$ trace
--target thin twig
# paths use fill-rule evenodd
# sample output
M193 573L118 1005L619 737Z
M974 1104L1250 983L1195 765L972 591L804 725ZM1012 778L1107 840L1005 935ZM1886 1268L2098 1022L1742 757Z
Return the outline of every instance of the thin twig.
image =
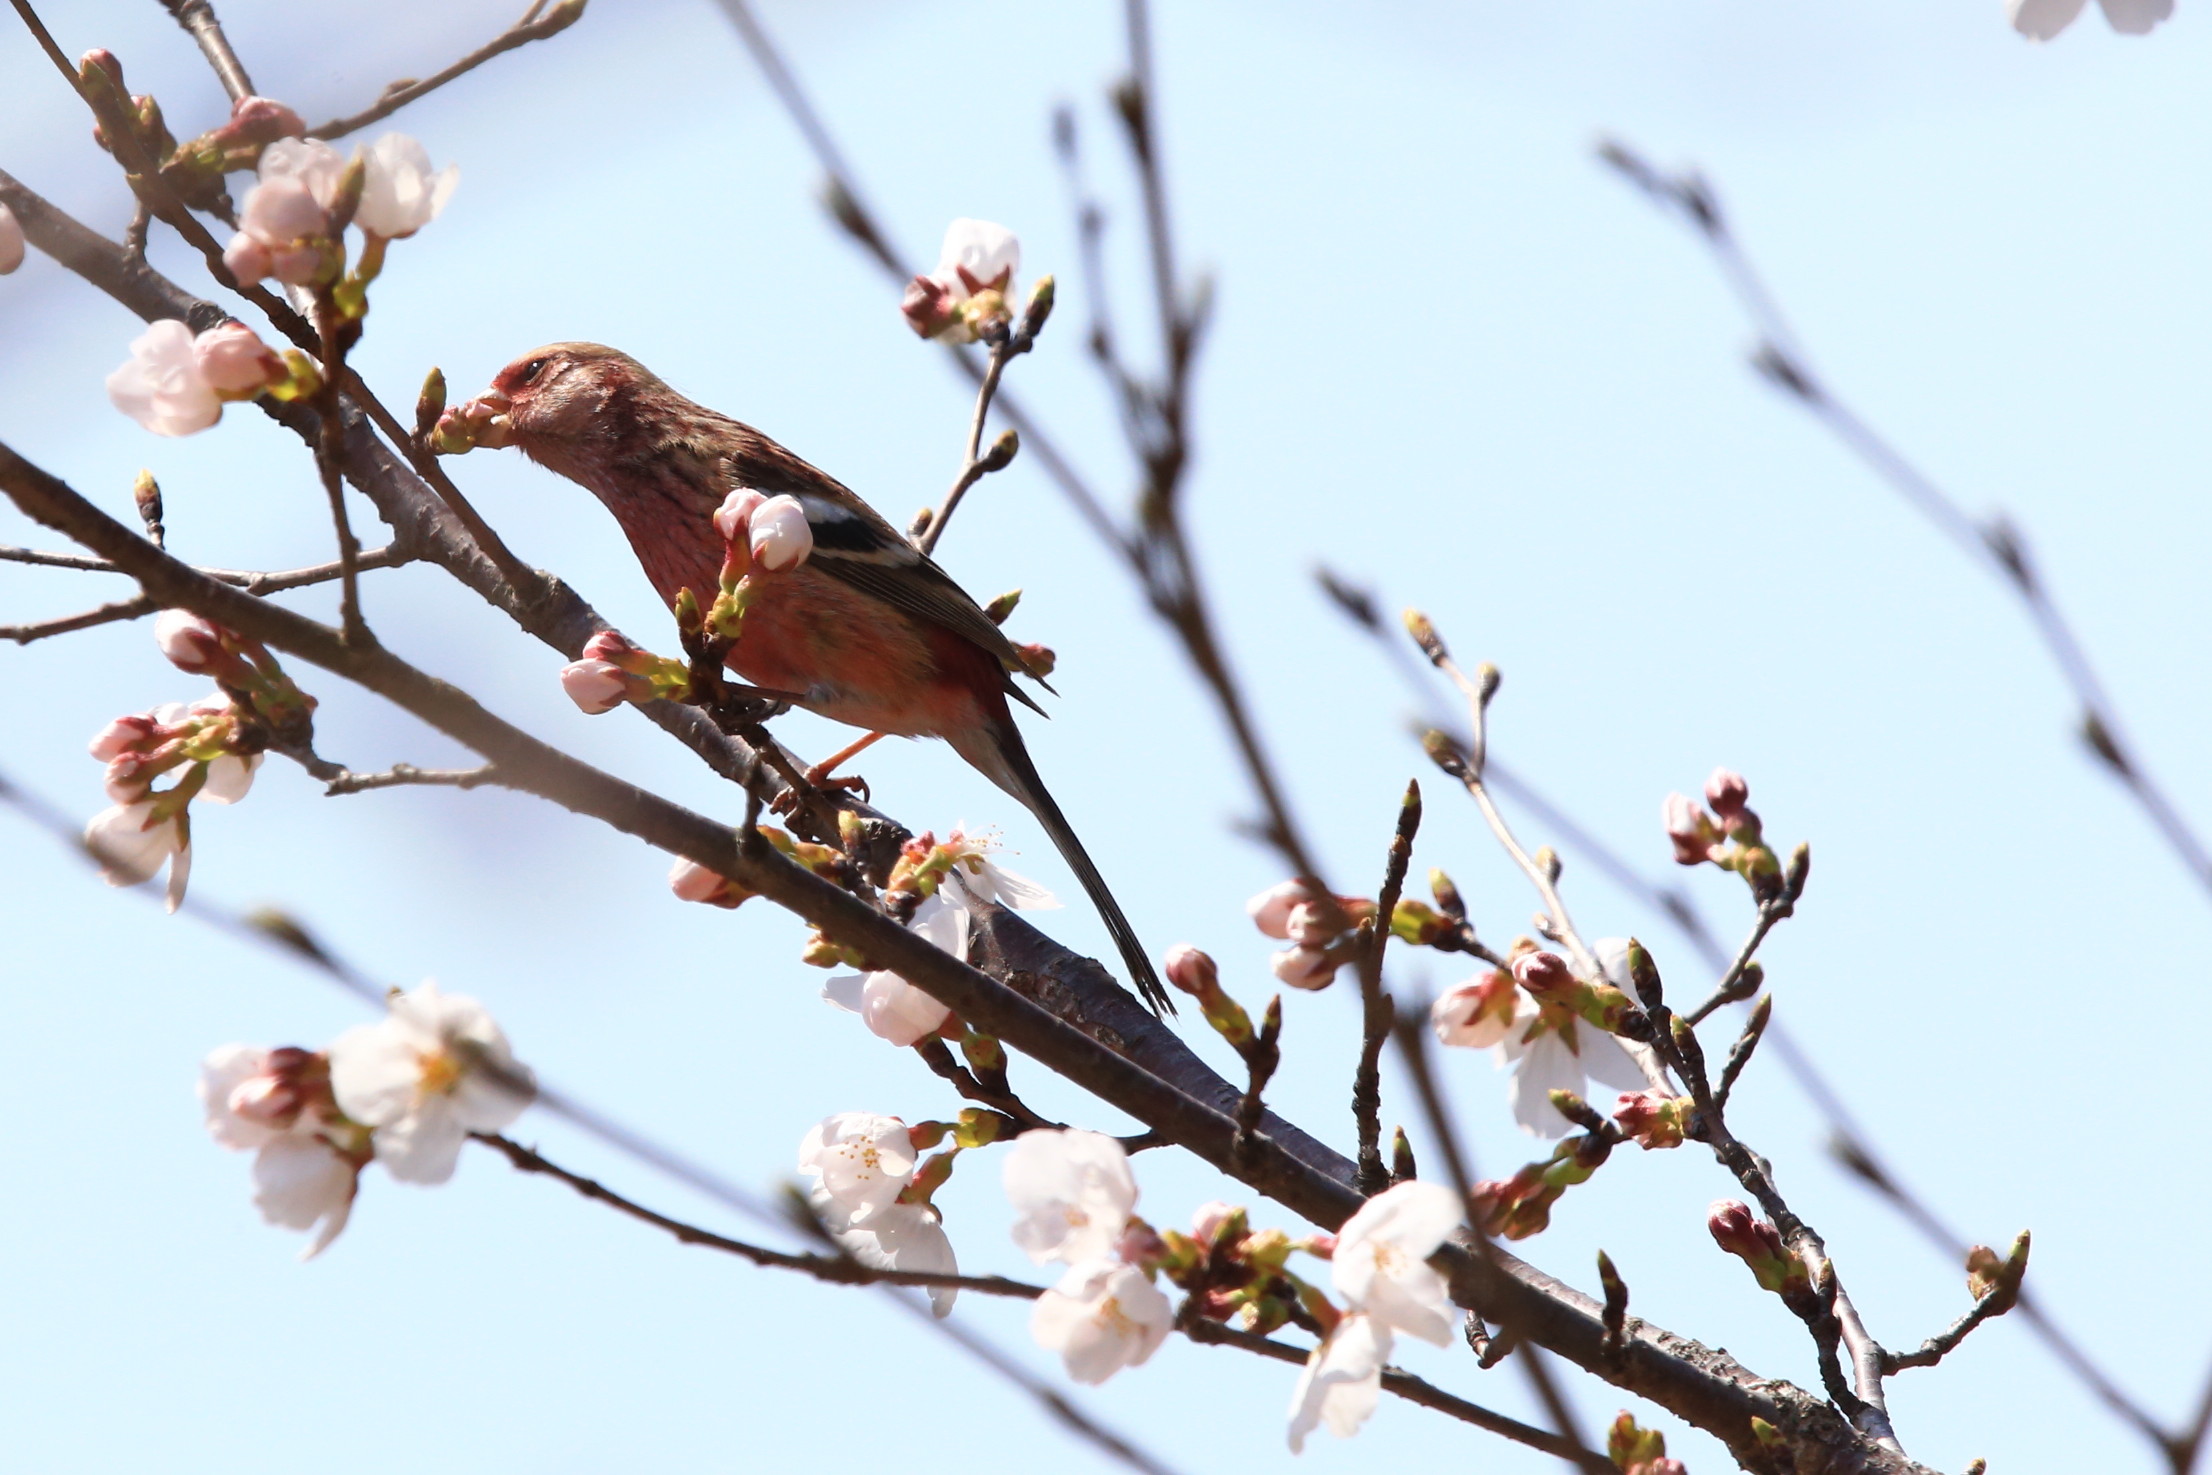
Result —
M1383 990L1383 957L1423 811L1418 781L1409 781L1398 816L1374 919L1362 925L1358 974L1363 1006L1362 1045L1351 1094L1357 1141L1357 1185L1363 1193L1373 1195L1388 1187L1392 1176L1382 1160L1380 1140L1380 1054L1393 1024L1393 1000Z
M161 0L162 5L194 39L233 103L255 93L255 88L227 38L209 0Z
M545 1158L541 1153L503 1135L473 1131L472 1139L499 1152L519 1171L553 1177L586 1198L600 1202L636 1220L665 1231L681 1243L714 1249L747 1260L758 1266L793 1270L824 1282L855 1285L882 1284L921 1288L951 1288L981 1294L1035 1300L1047 1287L996 1276L970 1276L869 1267L844 1254L789 1253L741 1241L666 1216Z
M358 113L326 122L308 131L307 137L326 140L344 136L374 123L503 53L559 33L582 17L586 0L557 0L549 9L545 0L535 0L519 21L488 43L424 80L407 79L389 84L376 103Z
M157 612L160 607L152 598L142 595L71 615L28 624L0 625L0 639L22 644L107 623L138 618ZM296 570L266 573L217 569L200 569L208 576L258 596L332 581L340 576L341 566L334 562ZM414 560L394 544L364 552L355 566L362 570L397 567ZM74 566L97 572L121 572L106 560L88 559Z
M987 367L981 381L967 439L962 467L940 506L932 512L927 511L914 536L917 548L926 555L932 554L948 522L969 489L985 475L1010 463L1012 456L1011 444L1002 455L996 446L988 457L982 449L982 440L991 403L996 394L1007 362L1018 351L1010 334L991 344Z
M1732 230L1711 187L1698 175L1666 175L1621 143L1608 140L1599 155L1653 200L1690 224L1709 248L1763 340L1752 361L1756 370L1799 403L1945 535L2017 596L2081 710L2081 736L2093 754L2122 782L2200 887L2212 894L2212 854L2163 789L2149 776L2129 741L2084 646L2050 596L2019 529L2001 513L1977 521L1837 397L1811 367L1772 294Z
M363 618L359 595L358 566L361 550L350 523L342 477L345 441L340 399L346 348L345 325L328 288L317 293L316 318L320 337L323 383L319 399L322 427L315 454L335 530L339 564L341 628L348 643L363 643L373 639Z
M326 779L325 796L337 796L393 787L410 786L449 787L466 790L489 784L498 784L503 781L496 765L486 764L466 769L424 769L403 763L381 772L362 773L343 771Z
M1556 1435L1508 1417L1444 1391L1422 1379L1391 1367L1382 1371L1382 1388L1396 1395L1579 1466L1590 1475L1618 1475L1617 1467L1609 1460L1575 1448ZM1193 1342L1238 1348L1285 1364L1303 1366L1311 1357L1307 1350L1254 1333L1187 1316L1179 1319L1177 1325Z

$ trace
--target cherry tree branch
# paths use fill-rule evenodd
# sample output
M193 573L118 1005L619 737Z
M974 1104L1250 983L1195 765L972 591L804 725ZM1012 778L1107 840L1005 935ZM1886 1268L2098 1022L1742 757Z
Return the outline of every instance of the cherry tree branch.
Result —
M308 137L326 140L341 137L371 125L502 54L563 31L582 17L587 0L555 0L549 7L546 0L534 0L522 17L499 36L426 79L404 79L390 83L375 103L360 112L326 122L309 130Z
M0 487L29 515L138 577L150 594L362 685L478 752L526 790L705 866L819 926L825 934L883 964L981 1028L1317 1224L1336 1227L1362 1203L1351 1164L1271 1114L1257 1133L1240 1134L1231 1112L1237 1093L1087 959L1077 958L1001 909L989 908L978 923L974 945L1001 978L948 955L871 906L784 858L771 847L576 760L496 717L462 691L418 670L387 649L347 643L335 630L198 574L5 447L0 447ZM1749 1421L1757 1416L1821 1459L1812 1468L1834 1471L1920 1471L1897 1453L1856 1436L1811 1394L1754 1376L1722 1354L1641 1324L1624 1347L1608 1347L1599 1306L1500 1250L1483 1259L1450 1250L1441 1257L1456 1294L1521 1325L1525 1335L1620 1386L1639 1392L1752 1457L1758 1446ZM1024 976L1034 996L1002 980Z

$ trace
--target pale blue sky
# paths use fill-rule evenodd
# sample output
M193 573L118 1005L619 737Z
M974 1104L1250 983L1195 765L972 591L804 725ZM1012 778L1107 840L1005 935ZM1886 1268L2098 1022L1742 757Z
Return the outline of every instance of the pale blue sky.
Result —
M1461 654L1503 667L1495 749L1625 855L1665 871L1658 801L1723 761L1746 771L1772 834L1815 847L1808 903L1766 949L1780 1015L1817 1053L1901 1172L1978 1239L2035 1228L2034 1286L2115 1375L2170 1418L2196 1396L2212 1292L2182 1267L2202 1236L2196 1022L2212 913L2116 788L2075 750L2065 694L2007 598L1741 363L1749 332L1698 247L1591 160L1601 132L1710 173L1830 381L1973 512L2004 506L2031 535L2150 763L2189 814L2212 822L2202 479L2209 122L2199 105L2212 39L2193 3L2149 39L2114 38L2094 13L2044 48L2012 35L1995 0L1943 5L1240 3L1168 3L1156 18L1168 173L1187 267L1217 273L1219 317L1199 370L1192 511L1227 634L1332 873L1371 886L1398 789L1422 770L1398 678L1311 593L1316 559L1432 610ZM311 975L107 890L4 815L7 1038L0 1264L0 1465L32 1472L212 1471L307 1458L329 1471L415 1470L1102 1469L1098 1458L868 1294L812 1286L685 1249L479 1153L435 1192L370 1178L346 1236L310 1266L247 1205L247 1162L205 1141L190 1090L199 1055L230 1039L320 1045L362 1013ZM791 445L902 519L955 470L967 393L897 322L894 292L818 213L813 166L711 5L602 2L570 36L507 58L397 120L464 175L447 216L393 252L358 361L396 403L434 362L465 390L538 341L600 337ZM195 883L210 899L291 906L376 978L481 996L541 1073L749 1186L775 1182L808 1124L837 1109L949 1114L939 1083L820 1002L790 918L676 905L656 854L517 795L396 791L335 800L273 764L248 802L202 821ZM1119 6L778 0L764 8L906 252L920 261L956 214L1006 221L1067 295L1015 386L1117 501L1131 475L1078 337L1085 292L1046 130L1056 100L1080 104L1095 176L1112 190L1118 301L1142 302L1129 199L1099 95L1120 66ZM978 491L941 551L978 594L1025 586L1017 633L1060 651L1053 721L1028 724L1038 761L1148 940L1204 944L1248 1003L1272 987L1241 905L1277 868L1226 830L1246 800L1209 708L1136 596L1030 465ZM38 260L0 283L0 437L120 512L140 465L160 475L177 552L230 567L282 567L327 557L321 495L297 444L247 411L191 442L156 441L112 412L99 387L137 329L126 315ZM1705 1237L1702 1206L1732 1188L1708 1160L1625 1152L1567 1199L1530 1257L1583 1286L1600 1244L1623 1266L1639 1313L1810 1385L1806 1339ZM1938 1468L2151 1470L2155 1464L2013 1324L1892 1388L1907 1449ZM368 612L394 647L595 762L734 820L731 794L635 717L580 718L554 686L555 661L469 597L409 570L369 585ZM510 20L508 3L228 3L222 11L261 88L320 119L445 62ZM1740 1124L1827 1239L1878 1336L1911 1346L1965 1307L1961 1277L1820 1158L1818 1120L1766 1062L1741 1089ZM83 815L104 803L83 741L113 714L196 694L134 625L12 651L4 772ZM1179 1468L1278 1469L1291 1370L1178 1343L1083 1401ZM648 641L667 625L610 522L581 491L505 456L456 467L508 538ZM20 32L0 27L0 165L114 232L127 210L76 106ZM863 764L885 806L916 826L1003 823L1020 867L1073 894L1042 836L939 746L883 744ZM186 133L215 119L219 95L184 37L146 0L83 0L50 16L68 50L106 43ZM1341 1146L1354 1012L1343 992L1289 999L1281 1107ZM1355 1443L1315 1440L1297 1469L1550 1463L1388 1403ZM1450 868L1493 938L1522 928L1534 903L1456 797L1435 783L1419 861ZM327 752L362 767L453 760L451 747L333 681L307 672ZM988 1156L942 1197L964 1264L1023 1272ZM1672 979L1700 976L1680 939L1570 855L1565 884L1586 931L1645 935ZM1478 1162L1498 1174L1541 1152L1513 1131L1488 1060L1448 1062ZM651 1202L728 1227L729 1215L547 1119L521 1134ZM0 621L66 611L120 588L0 566ZM1225 1188L1208 1170L1149 1153L1141 1210L1169 1223ZM1405 1364L1483 1402L1523 1410L1519 1378L1413 1345ZM1730 878L1687 878L1726 937L1749 920ZM1093 1126L1114 1118L1016 1065L1041 1108ZM959 1316L1025 1350L1024 1312L970 1298ZM1047 925L1095 951L1104 933L1075 905ZM1458 981L1437 959L1402 960L1403 987ZM1593 1429L1624 1401L1591 1383L1575 1395ZM1693 1471L1727 1468L1717 1445L1678 1435ZM801 716L790 740L827 751L834 731ZM7 512L0 541L47 541ZM203 282L157 231L163 267Z

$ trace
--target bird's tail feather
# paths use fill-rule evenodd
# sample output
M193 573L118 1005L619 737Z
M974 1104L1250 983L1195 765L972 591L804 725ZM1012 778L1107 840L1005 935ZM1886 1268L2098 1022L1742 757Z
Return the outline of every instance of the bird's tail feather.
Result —
M997 725L949 740L964 759L1029 809L1043 826L1103 919L1141 996L1156 1013L1174 1014L1172 1000L1161 984L1145 948L1071 826L1044 785L1010 717Z

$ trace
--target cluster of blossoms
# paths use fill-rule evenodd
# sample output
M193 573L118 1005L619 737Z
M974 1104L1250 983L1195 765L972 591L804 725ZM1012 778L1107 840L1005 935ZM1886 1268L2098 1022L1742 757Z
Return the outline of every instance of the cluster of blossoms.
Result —
M941 842L929 831L907 842L885 888L885 901L895 916L910 909L908 928L957 959L967 958L971 920L966 901L996 902L1015 909L1050 910L1061 905L1050 891L990 860L999 845L990 834L971 835L958 826ZM824 967L849 960L863 972L831 976L824 984L821 997L837 1007L858 1014L871 1032L897 1046L908 1047L938 1033L962 1034L948 1006L890 970L872 968L819 936L807 959Z
M2008 19L2016 30L2033 41L2052 39L2072 23L2086 7L2086 0L2006 0ZM2175 0L2100 0L2101 9L2113 30L2128 35L2144 35L2173 14Z
M1305 881L1292 878L1249 899L1246 912L1262 935L1292 944L1271 956L1271 968L1279 982L1309 992L1329 987L1339 970L1357 961L1360 927L1376 919L1379 904L1361 897L1319 895ZM1432 869L1429 880L1438 905L1431 906L1414 898L1399 898L1388 921L1392 936L1409 944L1445 951L1466 951L1474 936L1466 924L1464 906L1448 875Z
M239 230L225 251L225 263L242 283L272 278L295 287L329 287L336 284L346 264L341 235L348 222L360 228L366 241L356 272L362 286L379 272L386 242L414 235L440 213L459 180L457 165L433 172L425 148L410 136L390 132L348 161L323 141L291 137L267 144L259 154L257 184L246 193L239 214Z
M957 1152L993 1141L1000 1119L996 1114L969 1110L957 1124L926 1122L910 1127L897 1117L853 1112L833 1114L809 1130L801 1141L797 1168L813 1180L807 1200L824 1228L852 1258L872 1268L957 1276L957 1259L930 1196L949 1176ZM958 1293L955 1286L931 1286L928 1293L936 1316L948 1314ZM950 1139L950 1148L925 1161L919 1154Z
M900 310L911 328L923 338L959 344L971 343L1005 328L1010 321L1015 276L1020 264L1020 242L1013 232L992 222L963 218L952 221L943 240L938 267L931 274L914 277L905 291Z
M1036 1263L1063 1262L1068 1270L1038 1301L1031 1327L1039 1344L1060 1354L1071 1378L1093 1384L1150 1359L1174 1325L1175 1311L1153 1279L1162 1276L1189 1294L1188 1314L1265 1333L1293 1319L1322 1332L1292 1398L1288 1436L1293 1452L1319 1426L1349 1437L1373 1411L1396 1333L1446 1345L1455 1323L1443 1278L1425 1262L1462 1222L1456 1196L1438 1185L1406 1181L1369 1200L1336 1234L1294 1240L1279 1230L1253 1231L1244 1210L1216 1201L1197 1210L1189 1233L1155 1230L1133 1213L1138 1193L1126 1154L1115 1138L1078 1130L1039 1130L1018 1137L1005 1166L1005 1188L1017 1215L1012 1237ZM1285 1268L1293 1250L1330 1259L1330 1279L1341 1305Z
M313 394L322 382L312 361L295 349L279 355L243 324L231 320L196 335L181 320L158 320L130 344L129 358L106 378L106 390L115 407L150 431L165 436L190 435L218 423L225 403L250 400L266 393L287 401Z
M315 701L298 690L263 646L184 611L167 609L155 621L155 637L162 651L181 671L213 677L222 689L188 705L171 703L113 720L90 740L89 754L106 765L105 790L113 805L90 820L84 836L110 885L140 885L169 865L168 906L173 912L184 896L191 863L190 804L197 799L228 805L246 796L271 733L295 736L311 714ZM153 787L165 775L175 779L166 790Z
M122 143L193 209L226 209L223 179L230 172L256 168L258 178L238 209L239 230L223 254L226 266L242 284L269 279L315 291L350 324L366 313L366 286L380 271L387 242L414 234L439 213L458 179L455 167L435 173L421 144L401 134L388 134L348 161L324 142L308 139L298 113L268 98L242 97L224 125L180 146L169 133L153 98L130 95L113 55L95 50L81 59L79 78L100 122L96 137L112 150ZM314 364L294 349L278 355L242 324L228 323L195 336L183 323L163 320L132 343L129 359L107 379L108 394L119 409L155 433L180 437L215 425L225 404L268 394L291 400L315 393L322 381ZM11 215L0 221L0 271L21 259L21 231ZM349 223L361 228L365 245L350 276L342 236Z
M254 1152L254 1203L269 1224L316 1232L304 1256L315 1256L341 1232L350 1215L362 1169L375 1160L398 1181L428 1185L450 1179L469 1133L500 1131L520 1115L534 1095L534 1077L514 1057L504 1034L476 999L441 994L430 981L413 991L393 993L385 1020L345 1031L324 1052L227 1044L204 1059L198 1088L210 1135L223 1147Z

